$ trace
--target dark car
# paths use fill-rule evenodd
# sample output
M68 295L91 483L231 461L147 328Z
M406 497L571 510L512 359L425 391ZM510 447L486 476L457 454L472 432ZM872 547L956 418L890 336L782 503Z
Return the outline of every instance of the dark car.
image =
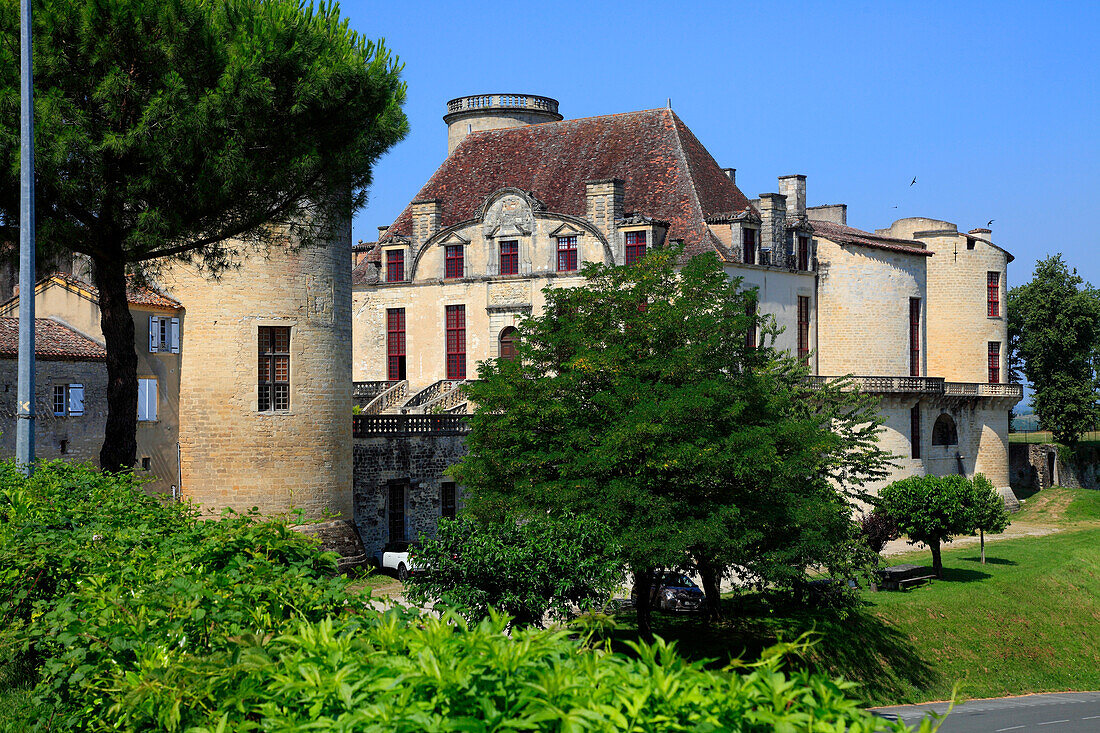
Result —
M692 613L702 611L704 607L705 594L691 579L682 573L672 572L665 572L658 575L650 590L650 598L651 608L674 612ZM631 598L632 602L638 604L636 592L632 591Z

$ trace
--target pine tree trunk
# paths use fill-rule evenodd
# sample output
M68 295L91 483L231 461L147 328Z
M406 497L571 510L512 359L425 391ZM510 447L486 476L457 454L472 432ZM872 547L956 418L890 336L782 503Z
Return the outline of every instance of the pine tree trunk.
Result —
M136 430L138 397L135 328L128 304L125 267L120 256L111 260L95 259L94 276L99 293L101 324L106 346L107 384L107 405L108 411L104 439L100 454L101 469L115 471L130 470L136 462Z
M652 600L651 596L655 573L653 567L634 570L634 593L636 601L636 612L639 635L646 641L652 641L653 637L651 619Z
M933 561L933 574L938 579L942 579L943 570L942 565L940 541L938 539L929 541L929 545L931 549Z
M721 618L721 596L720 591L721 571L715 564L707 562L700 562L698 566L705 596L706 608L706 619L710 622L718 622Z
M980 529L980 541L981 553L980 551L981 559L981 565L986 563L985 549L984 536L984 529Z

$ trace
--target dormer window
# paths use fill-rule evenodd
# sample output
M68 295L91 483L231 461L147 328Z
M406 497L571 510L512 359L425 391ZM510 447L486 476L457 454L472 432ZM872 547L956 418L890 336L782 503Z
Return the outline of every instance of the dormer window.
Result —
M645 255L646 251L646 232L644 231L633 231L625 233L625 264L629 266L635 263Z
M805 236L798 236L797 265L797 269L802 271L809 270L810 237Z
M746 264L756 264L757 243L756 230L749 228L742 228L742 239L743 261Z
M519 273L519 248L518 241L514 240L500 242L500 254L499 259L501 275L514 275Z
M568 272L578 270L577 236L563 236L557 238L557 270L560 272Z
M445 248L445 278L460 278L464 276L464 247L460 245L447 245Z
M400 249L386 250L386 274L385 278L386 282L400 282L405 280L404 267L404 252Z

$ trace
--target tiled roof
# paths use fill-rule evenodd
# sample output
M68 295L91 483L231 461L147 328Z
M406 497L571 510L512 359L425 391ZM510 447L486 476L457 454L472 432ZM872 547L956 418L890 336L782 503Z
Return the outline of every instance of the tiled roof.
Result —
M35 357L44 360L63 360L104 361L107 357L103 347L91 340L62 324L48 318L37 318L35 322ZM18 318L0 317L0 358L15 358L18 354Z
M379 268L371 266L371 262L369 258L365 258L356 265L352 270L352 285L361 285L376 284L379 280Z
M924 256L932 256L932 252L922 247L918 241L883 236L831 222L816 220L811 220L812 226L816 234L839 244L853 244L909 254Z
M182 303L146 285L138 285L132 275L127 277L127 301L132 305L157 307L177 310L182 308ZM39 282L45 282L51 279L57 279L70 286L87 292L92 298L98 302L98 291L96 287L70 274L58 272Z
M486 197L505 186L529 191L546 205L547 212L584 217L586 213L586 181L618 178L624 180L624 212L640 212L670 224L668 240L683 239L688 256L704 251L716 251L730 259L730 253L709 230L704 221L708 216L746 210L751 204L681 120L668 108L471 133L465 137L413 200L439 200L442 205L442 228L471 219ZM408 236L412 234L410 204L387 230L386 236Z

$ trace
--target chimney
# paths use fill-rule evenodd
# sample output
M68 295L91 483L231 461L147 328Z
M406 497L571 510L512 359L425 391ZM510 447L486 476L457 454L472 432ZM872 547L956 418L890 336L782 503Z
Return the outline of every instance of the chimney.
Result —
M615 221L623 217L624 181L617 178L586 181L586 217L588 221L609 237L615 226Z
M730 181L736 183L735 179L736 169L734 168L722 168L722 170Z
M412 206L412 237L416 245L422 245L441 228L442 208L441 200L436 199L413 201Z
M388 229L388 225L387 225L377 227L378 231L377 240L375 241L381 241L387 233Z
M761 218L760 239L760 249L775 252L781 251L784 240L786 221L786 199L784 195L777 193L760 194L758 207Z
M847 225L846 216L847 204L834 204L832 205L824 205L807 208L807 214L811 219L816 220L830 222L842 225Z
M786 196L786 209L792 219L800 218L806 214L806 175L797 174L778 177L779 193Z

